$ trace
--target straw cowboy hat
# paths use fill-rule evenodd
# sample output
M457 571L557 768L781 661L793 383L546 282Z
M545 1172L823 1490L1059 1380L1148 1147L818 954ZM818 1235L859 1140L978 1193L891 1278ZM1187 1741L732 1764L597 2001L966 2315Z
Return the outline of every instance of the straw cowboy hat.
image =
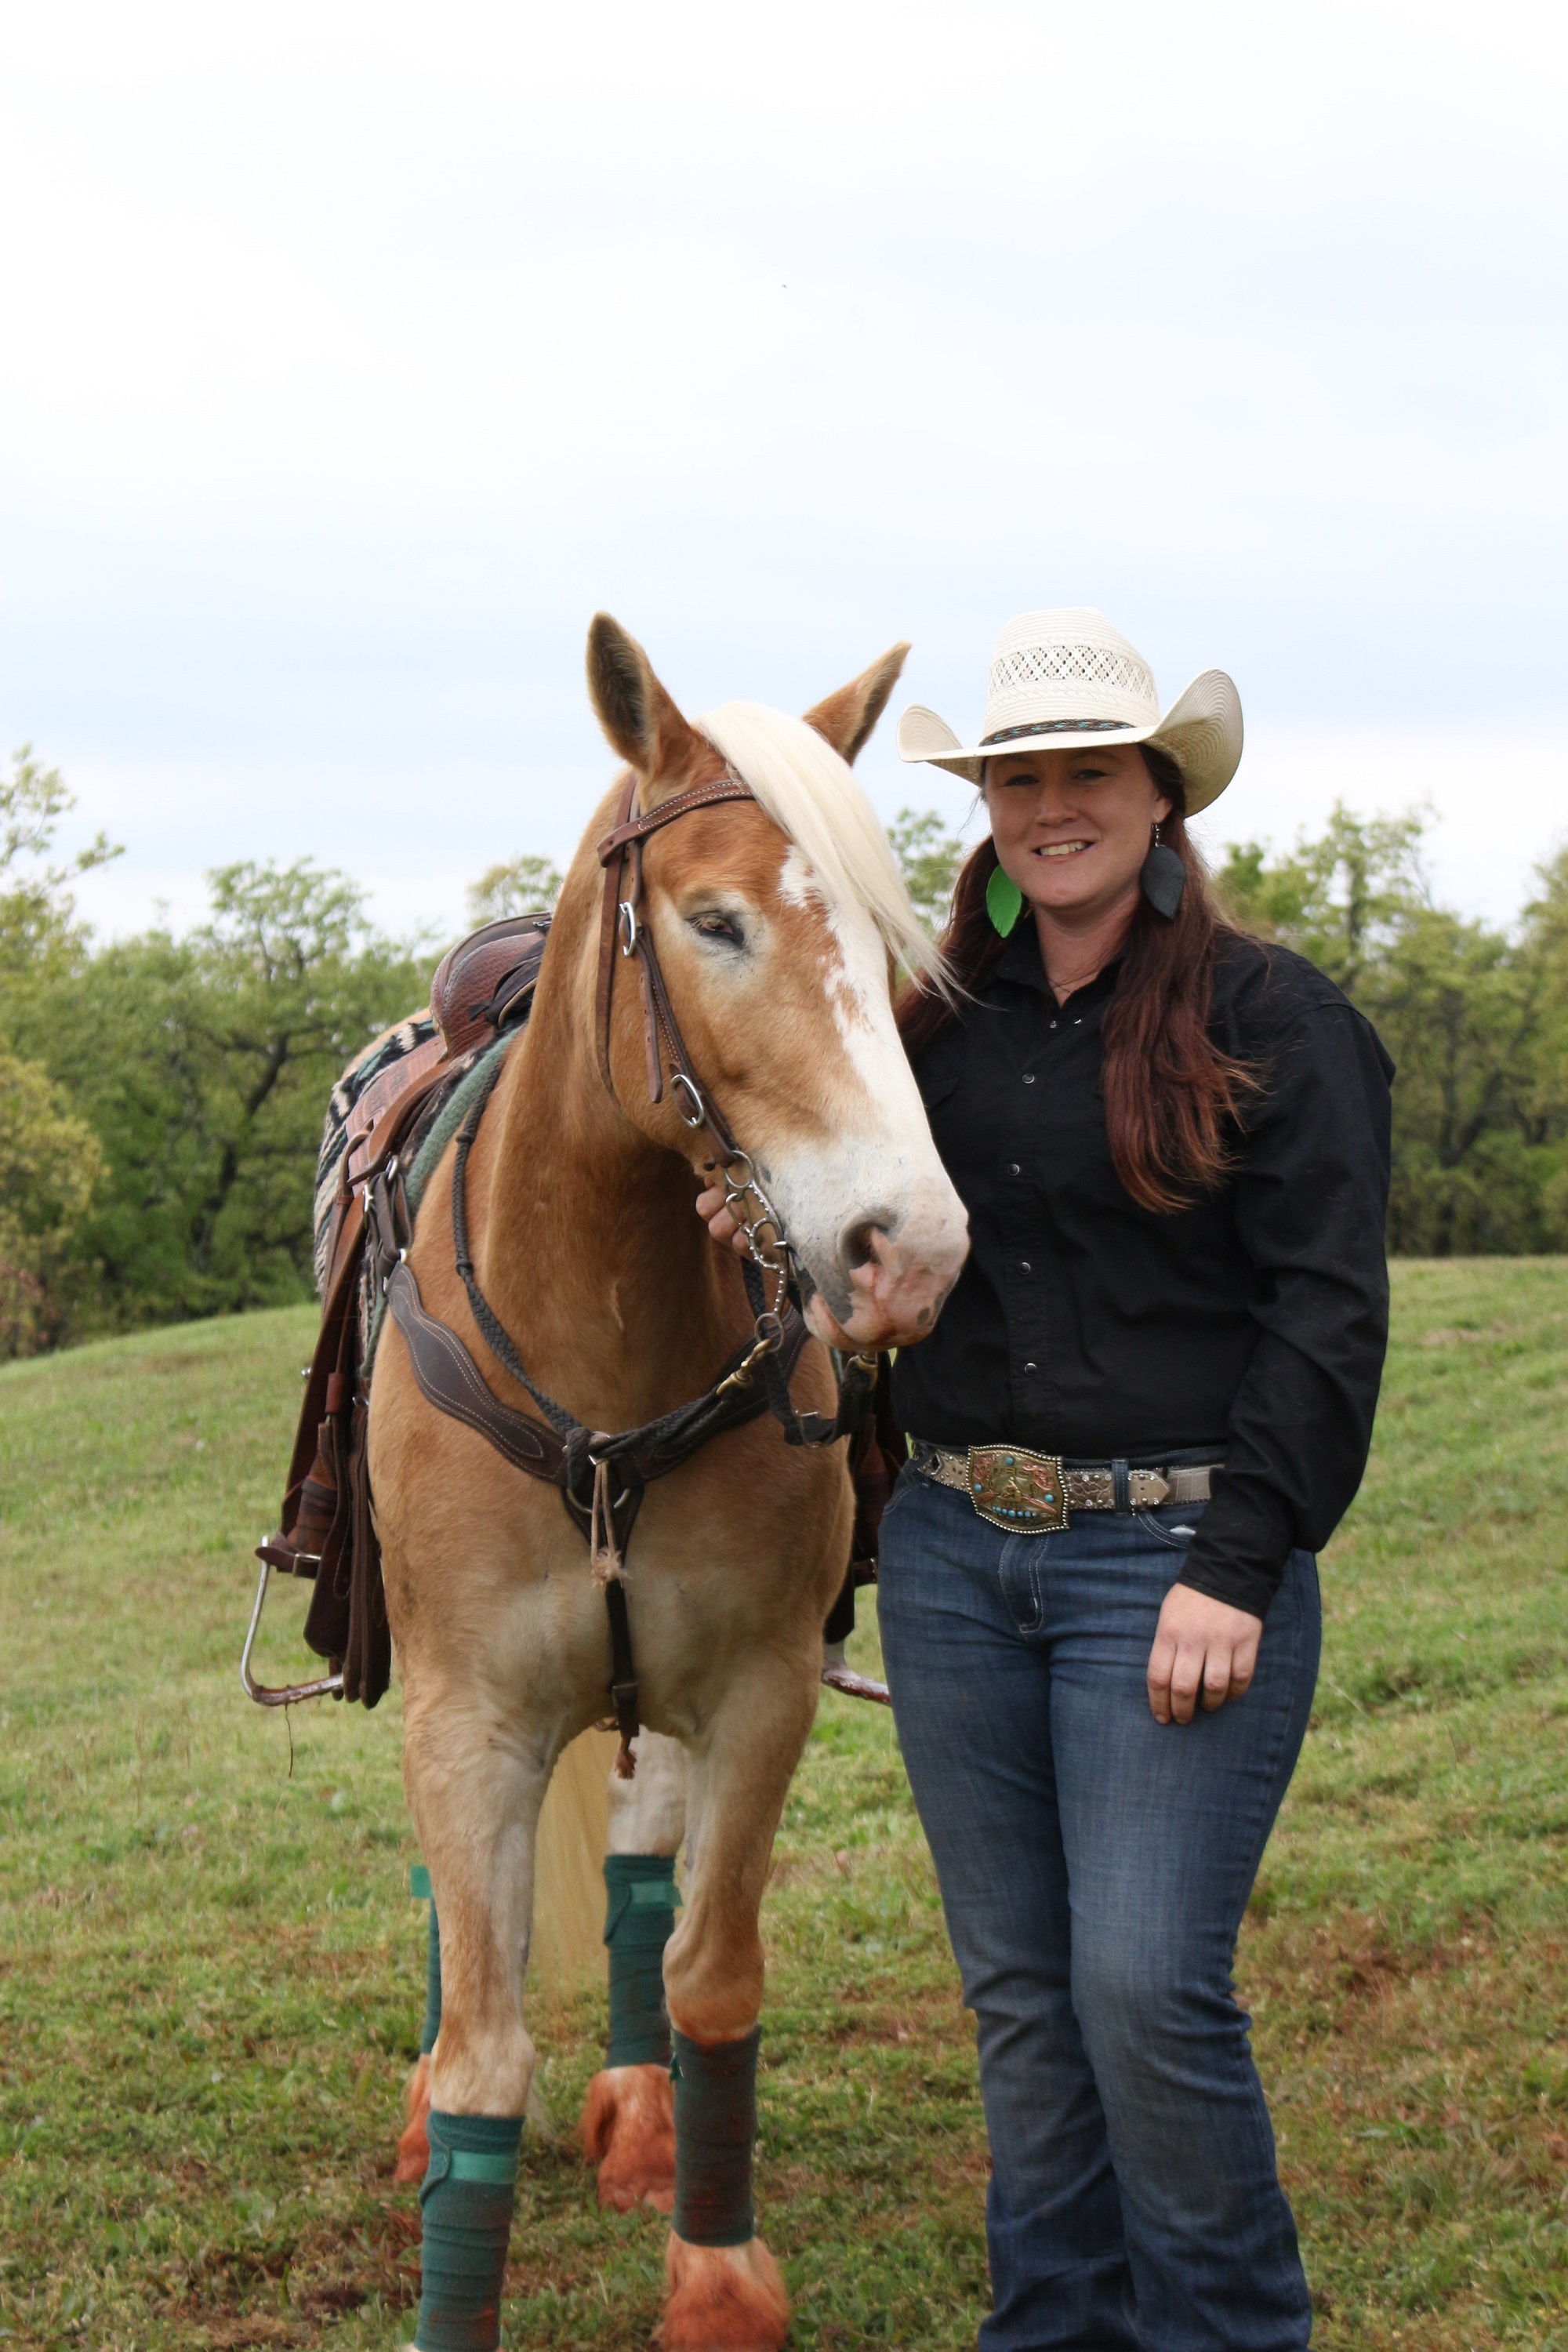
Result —
M1209 669L1194 679L1162 717L1152 672L1135 648L1094 608L1067 608L1016 615L1001 630L991 662L981 740L967 748L936 713L919 704L905 709L897 732L901 759L939 765L979 786L986 757L1037 749L1069 749L1107 742L1152 745L1168 754L1183 772L1186 814L1194 814L1218 798L1236 772L1243 748L1242 713L1237 688L1225 672Z

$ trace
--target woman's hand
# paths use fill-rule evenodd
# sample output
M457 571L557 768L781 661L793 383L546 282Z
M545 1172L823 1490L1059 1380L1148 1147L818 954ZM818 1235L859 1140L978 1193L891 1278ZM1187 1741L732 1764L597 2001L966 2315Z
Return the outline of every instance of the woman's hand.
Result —
M726 1193L722 1181L717 1181L699 1195L696 1204L698 1214L707 1222L712 1239L721 1244L728 1241L737 1253L743 1257L750 1255L748 1240L726 1207Z
M1165 1595L1148 1665L1147 1685L1152 1710L1159 1724L1191 1722L1200 1691L1205 1710L1212 1711L1245 1693L1253 1679L1264 1621L1177 1582Z

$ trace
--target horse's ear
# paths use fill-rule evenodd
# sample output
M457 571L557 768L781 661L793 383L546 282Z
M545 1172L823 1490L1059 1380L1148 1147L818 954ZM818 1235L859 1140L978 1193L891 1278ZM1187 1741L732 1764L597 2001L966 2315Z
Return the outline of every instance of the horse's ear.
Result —
M691 729L655 674L643 648L616 621L603 612L595 614L588 632L586 664L588 687L595 711L613 749L647 780L680 776L704 755L712 758L711 747Z
M872 732L900 676L910 645L901 641L849 684L831 695L805 714L806 722L826 740L847 762L852 764Z

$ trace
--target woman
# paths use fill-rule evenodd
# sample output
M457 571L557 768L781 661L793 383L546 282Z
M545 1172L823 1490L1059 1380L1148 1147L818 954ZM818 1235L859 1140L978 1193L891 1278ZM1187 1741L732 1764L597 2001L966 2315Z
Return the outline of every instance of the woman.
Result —
M984 2352L1277 2352L1308 2344L1311 2306L1230 1967L1240 1918L1308 1723L1321 1643L1315 1553L1351 1502L1364 1466L1385 1340L1390 1065L1370 1026L1303 958L1238 935L1217 914L1184 821L1223 792L1241 756L1241 709L1228 677L1207 672L1162 717L1148 665L1096 612L1024 614L998 640L980 742L967 750L931 711L906 712L899 745L980 785L992 830L961 873L944 947L961 993L907 991L900 1021L940 1151L971 1216L972 1255L930 1340L898 1357L892 1401L912 1452L881 1527L879 1609L900 1736L977 2032L993 2168L987 2216L994 2308L979 2335Z

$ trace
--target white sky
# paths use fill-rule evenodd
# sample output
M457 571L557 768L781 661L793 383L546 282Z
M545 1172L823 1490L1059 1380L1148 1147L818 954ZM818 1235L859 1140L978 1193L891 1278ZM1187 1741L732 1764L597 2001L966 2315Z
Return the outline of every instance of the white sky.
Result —
M973 726L995 629L1024 605L1098 603L1151 659L1167 698L1204 666L1229 668L1247 710L1248 754L1207 835L1289 838L1341 794L1359 808L1436 806L1438 882L1465 908L1506 918L1526 895L1531 863L1568 835L1563 16L1544 5L1317 0L1311 5L83 5L55 0L0 17L0 744L30 739L129 851L81 899L114 928L199 912L205 866L312 849L372 882L384 920L451 928L468 879L501 855L568 852L609 769L581 688L584 625L605 604L638 635L689 710L742 693L798 709L907 635L910 694ZM937 772L899 770L889 730L866 760L879 806L965 804Z

